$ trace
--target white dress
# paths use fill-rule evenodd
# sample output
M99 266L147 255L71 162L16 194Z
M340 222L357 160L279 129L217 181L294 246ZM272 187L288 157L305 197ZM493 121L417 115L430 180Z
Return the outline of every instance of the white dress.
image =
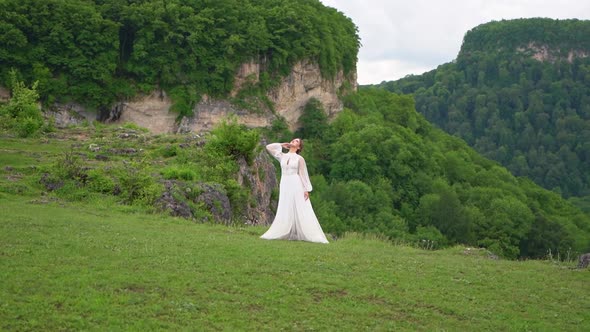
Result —
M266 146L267 151L277 159L281 165L281 173L280 188L278 206L275 218L270 228L260 237L264 239L279 239L300 240L321 243L328 243L328 242L313 210L310 199L304 199L304 191L311 191L312 187L308 174L304 158L295 153L282 153L282 148L280 143L274 143Z

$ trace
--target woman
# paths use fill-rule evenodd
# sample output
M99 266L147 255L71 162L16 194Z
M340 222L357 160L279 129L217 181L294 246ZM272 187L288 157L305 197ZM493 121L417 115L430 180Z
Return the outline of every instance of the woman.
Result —
M309 193L312 189L307 170L304 158L299 155L303 147L303 141L299 138L295 138L289 143L274 143L266 146L267 151L277 159L281 165L281 175L278 207L274 221L268 231L260 237L264 239L280 239L299 240L322 243L328 243L328 242L316 217L309 199ZM283 153L282 148L288 149L289 153Z

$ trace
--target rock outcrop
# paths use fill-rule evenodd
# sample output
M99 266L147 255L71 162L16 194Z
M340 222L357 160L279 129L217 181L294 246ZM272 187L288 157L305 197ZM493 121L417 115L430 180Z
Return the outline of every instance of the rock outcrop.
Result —
M283 79L279 87L270 91L268 95L275 105L276 112L281 116L285 118L291 130L298 128L298 120L302 110L306 103L312 98L319 100L330 118L343 109L343 105L338 96L338 92L343 85L348 82L353 90L357 90L356 75L349 80L344 76L343 72L339 72L337 76L332 80L327 80L321 77L319 65L315 63L304 61L296 64L289 75Z
M66 104L55 104L52 108L48 110L44 110L45 117L53 119L55 126L59 128L64 128L70 125L80 125L86 121L91 122L97 119L97 115L93 113L88 111L82 106L78 104L74 103L68 103Z
M577 268L581 269L584 268L588 267L590 263L590 253L586 253L579 256L579 260Z
M247 164L246 160L242 158L238 161L239 167L238 178L238 182L241 186L251 188L252 203L248 205L246 212L245 210L246 223L251 224L270 224L273 220L274 214L276 210L277 200L278 197L273 197L273 192L278 194L278 188L277 177L275 167L270 157L266 151L261 151L254 159L251 165Z
M222 223L231 223L233 216L232 212L233 208L227 195L221 184L215 183L203 183L191 184L174 180L164 180L165 191L156 201L155 205L158 210L166 211L172 215L199 221L214 221ZM249 165L244 158L238 160L239 170L237 176L237 181L239 185L250 190L250 197L244 209L240 211L240 222L252 225L265 225L271 223L276 210L278 186L275 167L266 151L260 151ZM64 184L51 182L49 177L44 176L41 183L45 185L48 189L52 186L59 186ZM189 202L195 203L205 214L195 210L190 206ZM213 219L210 220L203 216L208 214Z
M517 48L517 52L526 54L530 54L532 58L542 62L548 62L553 63L557 61L562 61L564 60L571 63L578 58L585 58L590 56L589 52L582 50L570 49L565 53L559 50L555 50L546 45L541 45L531 42L525 47Z
M0 102L7 102L10 98L10 92L9 90L5 88L0 86Z
M344 84L353 90L357 88L356 73L347 77L341 72L332 79L323 78L318 64L308 61L301 61L295 64L290 74L282 79L279 85L268 92L267 97L274 105L274 110L254 111L243 109L233 104L227 99L214 99L203 95L201 101L194 106L193 117L178 119L178 114L170 112L172 101L164 91L157 90L148 95L142 95L130 100L117 102L111 109L99 110L98 114L91 114L82 107L75 104L55 105L52 110L46 112L47 116L53 117L58 127L79 123L85 120L119 123L131 122L148 129L153 133L203 132L209 130L230 115L237 115L238 121L250 127L267 127L278 117L284 118L292 131L299 127L298 120L305 105L312 97L320 101L329 118L332 117L343 109L343 105L339 98L339 92ZM263 68L259 63L252 61L242 65L237 71L230 97L234 98L245 84L257 83Z
M169 111L172 104L171 99L166 95L164 91L154 91L152 94L138 97L133 100L121 103L120 108L121 110L119 118L114 122L122 123L131 122L148 129L155 134L176 132L176 119L178 115Z

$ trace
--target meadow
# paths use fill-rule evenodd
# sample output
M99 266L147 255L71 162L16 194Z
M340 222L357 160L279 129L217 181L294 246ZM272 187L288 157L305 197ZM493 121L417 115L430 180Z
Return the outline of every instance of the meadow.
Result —
M55 161L73 139L17 139L4 137L0 141L0 308L0 330L13 331L97 330L298 331L468 331L483 330L506 331L584 331L590 323L589 269L577 270L574 262L553 259L518 261L494 259L484 250L460 246L434 251L391 242L376 236L347 234L326 245L288 241L269 241L258 239L266 228L235 223L229 226L177 218L132 205L119 204L113 196L91 195L80 201L43 191L38 183L38 168Z
M3 212L0 218L0 329L5 330L226 330L451 330L583 331L590 320L590 299L587 287L588 271L571 269L571 265L549 261L512 261L491 259L481 250L459 247L438 251L428 251L401 245L393 245L379 239L350 234L327 245L285 241L266 241L258 238L265 228L199 224L182 219L153 214L139 214L99 204L77 204L4 194L0 199Z

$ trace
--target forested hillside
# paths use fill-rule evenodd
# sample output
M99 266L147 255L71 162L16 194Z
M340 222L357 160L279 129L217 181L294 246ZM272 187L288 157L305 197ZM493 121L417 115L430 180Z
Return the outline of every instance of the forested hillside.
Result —
M416 112L413 98L408 95L395 95L381 89L363 89L359 93L346 97L346 109L329 125L323 117L319 105L309 104L302 117L303 127L298 134L307 138L305 154L315 188L312 194L314 206L325 229L334 235L350 231L383 234L391 239L417 243L429 248L438 248L458 243L484 247L504 257L544 257L550 250L562 252L584 252L590 250L590 218L556 194L541 188L526 178L515 178L507 169L475 152L462 140L447 134L432 125Z
M508 21L493 22L476 27L467 33L456 61L439 66L436 70L417 76L410 76L397 81L383 82L378 86L394 92L414 95L417 110L429 120L449 133L460 137L482 154L501 163L517 176L526 176L542 186L568 197L590 212L590 21L538 19L520 19Z
M232 88L234 76L239 65L252 60L261 63L264 71L257 86L249 88L265 91L287 73L296 61L308 59L319 63L323 76L331 78L341 69L346 75L355 71L359 42L356 27L349 18L332 8L326 7L317 0L190 0L146 0L130 1L108 0L2 0L0 5L0 85L7 86L10 82L8 72L14 67L26 83L39 82L38 89L43 103L74 101L95 108L108 107L113 101L134 95L139 91L149 92L156 88L164 88L175 102L175 110L182 114L190 113L194 104L204 94L212 96L226 96Z

